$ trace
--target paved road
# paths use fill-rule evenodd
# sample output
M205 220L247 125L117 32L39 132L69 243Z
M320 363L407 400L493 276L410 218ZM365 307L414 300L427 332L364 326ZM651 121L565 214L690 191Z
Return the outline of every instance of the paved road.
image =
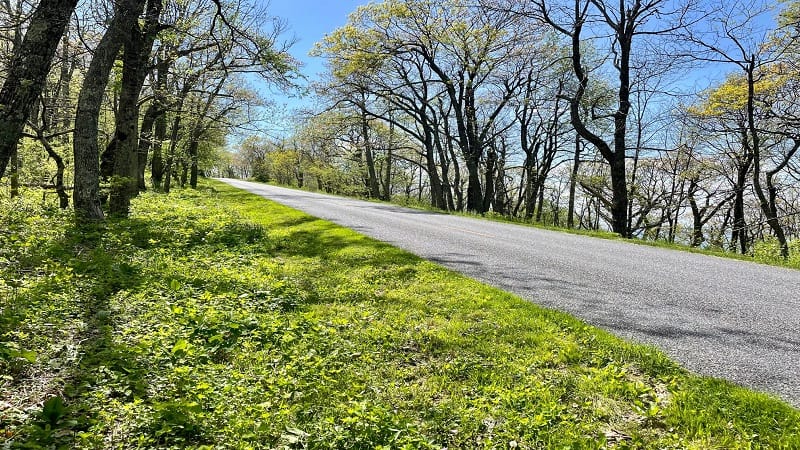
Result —
M510 224L433 213L234 180L222 180L230 184L392 244L492 285L517 294L538 304L568 312L623 337L656 345L692 371L723 378L779 396L800 408L800 272L758 264L555 232Z

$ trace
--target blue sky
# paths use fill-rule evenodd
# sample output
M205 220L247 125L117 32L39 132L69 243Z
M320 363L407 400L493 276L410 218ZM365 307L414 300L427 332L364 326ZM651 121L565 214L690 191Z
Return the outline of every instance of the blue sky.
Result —
M294 35L297 39L297 43L292 47L291 52L296 58L304 63L303 72L310 81L316 80L318 73L324 72L323 61L319 58L310 58L308 53L316 42L320 40L328 33L346 24L349 14L356 9L359 5L366 4L368 0L269 0L268 5L270 14L286 20L290 29L287 37ZM279 104L285 104L289 108L300 106L304 103L300 100L275 94L272 98Z

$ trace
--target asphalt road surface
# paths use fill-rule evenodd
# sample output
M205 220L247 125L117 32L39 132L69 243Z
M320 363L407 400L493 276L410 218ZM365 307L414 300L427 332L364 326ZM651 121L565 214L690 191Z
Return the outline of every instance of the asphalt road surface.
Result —
M567 312L622 337L657 346L686 367L698 373L727 379L739 384L776 395L800 408L800 271L621 242L555 232L516 225L422 211L234 180L223 179L227 183L381 240L544 306Z

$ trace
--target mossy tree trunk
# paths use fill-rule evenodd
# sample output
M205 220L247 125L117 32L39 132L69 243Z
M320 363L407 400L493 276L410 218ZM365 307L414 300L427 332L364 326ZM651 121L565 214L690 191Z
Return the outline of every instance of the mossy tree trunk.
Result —
M16 152L17 144L28 118L31 106L41 93L59 43L77 3L77 0L42 0L33 13L26 33L20 44L14 48L14 54L10 63L4 83L0 91L0 178L2 178L12 156Z
M94 55L88 69L79 95L75 121L74 142L75 185L73 195L76 216L88 220L102 220L104 215L100 206L99 191L99 180L100 176L98 135L99 125L99 115L110 73L118 54L133 26L137 21L144 7L144 0L123 0L117 3L112 22L95 50Z
M139 115L138 101L147 74L152 47L160 27L159 19L163 3L162 0L147 0L146 17L143 29L138 22L130 24L130 29L125 35L122 80L120 96L120 112L117 118L115 136L117 140L117 152L113 157L112 186L109 207L112 214L127 216L130 208L130 201L138 192Z

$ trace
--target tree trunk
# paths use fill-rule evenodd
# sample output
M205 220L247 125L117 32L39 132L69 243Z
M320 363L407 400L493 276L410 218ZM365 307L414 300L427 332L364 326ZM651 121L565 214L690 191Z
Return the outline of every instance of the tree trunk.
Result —
M540 176L535 189L538 198L537 203L538 203L536 215L536 222L541 223L543 219L544 201L544 181Z
M425 171L427 172L430 186L431 206L440 209L446 209L446 204L444 199L441 180L438 171L438 167L431 151L431 149L426 150L425 158L426 164Z
M148 156L153 145L153 141L154 137L153 133L155 120L158 113L157 104L151 103L148 107L144 115L142 122L139 138L137 154L137 180L138 190L141 192L146 190L145 175Z
M74 149L75 178L73 195L76 214L83 219L92 220L103 220L103 215L99 199L99 174L98 119L110 72L132 24L136 23L144 5L144 0L122 0L117 5L112 22L95 50L94 55L87 71L78 99L78 105L75 116Z
M778 212L774 200L776 197L776 191L771 184L772 180L768 181L770 192L770 199L764 192L760 178L760 163L757 157L754 162L753 179L753 186L759 200L759 205L769 227L778 241L781 250L781 256L786 260L789 256L789 252L788 243L785 232L778 218Z
M197 112L190 136L190 140L187 151L189 161L183 165L183 174L181 178L181 187L185 185L187 178L187 171L191 171L189 182L192 189L197 189L199 156L199 143L201 138L207 131L210 125L206 124L205 120L208 118L208 114L214 101L218 96L222 89L225 83L225 78L221 78L212 92L210 92L205 104L201 111ZM288 178L280 182L286 185L290 183ZM184 89L184 92L189 92Z
M753 187L759 201L760 208L766 219L768 225L778 240L781 250L781 255L784 259L788 259L789 255L788 242L783 228L778 219L778 213L774 203L775 191L772 182L773 173L768 174L767 182L770 193L770 199L765 194L761 182L761 156L760 135L755 122L755 81L754 75L755 67L755 55L752 55L748 65L747 75L748 91L747 112L748 126L753 157Z
M536 172L532 155L527 155L524 164L524 169L526 176L525 195L524 199L525 205L525 211L524 218L529 221L532 220L535 214L536 202L536 196L538 183L536 179L537 177L537 172Z
M59 78L59 91L56 96L59 99L58 112L56 123L56 129L60 131L71 129L73 116L70 108L73 74L76 68L78 59L70 54L69 31L68 29L62 40L62 52L61 56L62 60L61 68ZM59 137L61 143L68 144L70 135L65 133Z
M639 193L636 183L637 183L638 168L639 164L641 142L638 142L634 153L630 176L630 183L627 195L629 199L627 207L627 217L626 228L632 232L633 232L633 215L634 200ZM641 136L641 124L639 124L639 136Z
M611 171L612 197L611 201L612 231L630 239L631 235L628 226L627 216L628 208L628 194L625 162L625 152L623 150L615 152L610 164Z
M171 182L173 170L172 165L173 167L173 161L174 159L171 154L167 156L164 166L164 178L163 187L164 193L169 194L171 189Z
M494 181L494 193L492 206L495 212L506 216L509 213L508 194L505 177L506 151L505 142L503 142L502 152L500 153L496 167L496 175Z
M138 178L138 147L139 98L148 70L148 63L154 42L159 29L159 20L163 0L148 0L144 28L140 28L138 21L131 24L125 36L122 79L120 95L120 111L117 118L115 136L117 140L117 152L114 156L112 185L109 205L111 213L126 216L129 212L131 199L137 195L139 187Z
M423 123L424 133L424 140L423 144L424 148L425 170L428 175L430 187L431 205L432 207L445 210L446 206L443 193L441 177L439 177L438 166L435 156L434 137L435 130L432 129L429 123Z
M160 190L164 175L163 144L166 138L167 133L166 100L165 96L167 79L167 75L169 68L169 62L160 56L156 65L156 85L153 102L157 109L157 113L154 125L153 136L151 170L151 181L155 190Z
M703 212L699 207L695 198L695 194L697 189L697 178L693 178L689 180L688 199L692 213L693 223L691 245L693 247L700 247L704 241L704 237L702 229L703 225Z
M485 185L485 191L483 195L482 203L480 212L485 212L489 211L494 194L497 159L497 151L493 148L492 148L487 152L484 187Z
M553 226L560 227L560 199L561 195L559 191L556 196L552 205L553 222Z
M392 176L393 154L392 143L390 140L387 150L386 165L386 170L384 176L384 190L381 199L385 201L391 201L392 197Z
M567 228L571 229L575 228L574 223L577 179L580 164L581 144L579 135L575 135L575 147L573 163L570 179L567 218Z
M472 212L483 213L484 202L481 184L480 164L483 148L477 128L477 111L475 107L475 90L474 83L477 73L472 72L468 73L467 80L460 79L464 86L457 90L455 81L448 77L429 54L423 53L431 68L437 73L444 83L452 108L457 130L457 142L465 161L468 173L467 182L467 194L466 209Z
M450 161L443 145L438 131L433 130L433 140L436 151L439 157L439 164L442 170L441 177L441 187L443 200L442 204L445 205L441 208L451 211L455 209L452 186L451 186L449 173Z
M165 166L163 155L163 144L166 138L167 126L167 119L166 114L162 111L156 119L154 125L152 154L151 165L151 182L155 190L160 190L162 186L162 182L164 178Z
M39 129L37 132L37 138L42 144L49 156L56 164L57 170L54 183L57 195L59 198L59 205L61 209L66 209L69 205L69 198L64 185L64 174L66 167L61 156L55 151L47 138L43 135L43 130Z
M734 188L735 192L733 211L731 243L735 249L738 244L738 248L741 254L746 254L748 251L748 246L747 225L745 221L744 198L744 193L747 173L749 172L749 165L745 167L740 166L737 172L737 182Z
M140 59L139 54L141 47L136 28L128 33L134 36L129 36L124 49L122 77L120 95L120 109L116 119L115 141L114 152L110 155L112 172L109 206L109 210L112 215L128 216L131 199L137 191L137 172L138 164L136 159L138 139L138 120L139 116L137 103L141 86L138 82L139 65L133 65Z
M472 109L468 106L467 118L468 128L467 145L465 157L468 174L467 185L467 210L471 212L482 213L486 212L488 205L484 204L483 190L480 173L480 161L483 151L483 147L477 141L477 134L473 129L473 121L477 121L477 118L472 116L468 110Z
M189 163L185 160L181 162L180 183L180 188L185 188L186 184L188 180L189 168Z
M770 211L771 219L775 223L771 225L781 246L781 254L784 259L789 259L789 250L787 238L784 230L778 219L777 198L777 190L773 178L774 172L767 173L767 187L768 195L767 204Z
M466 209L471 212L483 213L483 195L481 186L480 167L479 160L473 155L469 155L465 155L465 160L468 174L467 185L467 200Z
M9 161L16 148L24 127L28 119L30 107L41 93L59 43L71 16L77 4L77 0L41 0L31 17L25 36L19 46L14 49L14 54L10 63L4 83L0 91L0 179L2 178Z
M172 174L174 167L177 148L178 138L180 131L183 113L184 102L190 88L188 83L185 84L179 97L177 105L170 135L170 144L164 167L164 192L168 194L171 188Z
M375 168L375 164L373 151L370 140L369 127L365 104L361 104L361 129L364 148L365 161L367 168L367 185L368 193L370 198L380 198L380 190L377 176Z
M189 184L192 189L196 189L198 180L198 155L199 141L193 138L188 147L188 154L190 162L189 165L190 167ZM186 169L184 167L184 172Z
M456 198L455 210L460 211L464 211L464 198L462 186L461 171L455 152L454 146L448 142L447 146L451 159L453 162L454 175L453 182L453 187ZM449 141L449 136L447 138Z
M19 145L15 144L12 151L10 159L10 197L13 198L19 196L19 161L18 146Z
M628 226L628 196L625 161L626 153L627 118L630 110L630 59L635 23L638 18L634 15L620 14L619 23L612 24L619 49L616 63L619 82L617 96L617 110L614 114L614 128L612 145L596 134L589 130L580 114L581 103L588 87L589 77L583 66L581 33L586 15L585 10L581 13L580 4L575 2L575 22L571 34L571 61L578 85L575 95L570 99L570 112L571 122L579 136L596 147L610 167L612 194L610 209L612 230L616 233L627 238L631 237L631 231ZM607 20L612 20L608 15Z

